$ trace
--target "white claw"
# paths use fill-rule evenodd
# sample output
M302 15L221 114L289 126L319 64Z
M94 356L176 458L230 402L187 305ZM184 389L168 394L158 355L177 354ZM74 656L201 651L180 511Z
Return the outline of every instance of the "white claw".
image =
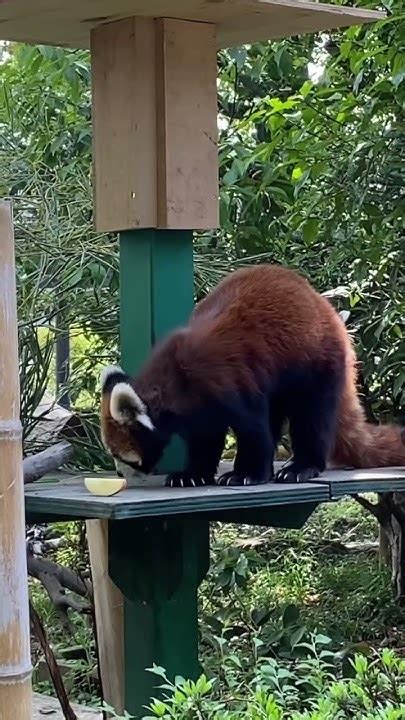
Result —
M243 481L243 485L246 486L247 486L247 477L244 477Z
M202 477L201 479L201 485L205 486L206 484L204 479Z
M190 478L190 482L192 487L195 487L196 485L196 484L193 478Z
M180 478L180 487L184 488L182 487L184 487L184 483L182 478Z
M227 487L228 486L230 485L231 477L229 477L226 482Z

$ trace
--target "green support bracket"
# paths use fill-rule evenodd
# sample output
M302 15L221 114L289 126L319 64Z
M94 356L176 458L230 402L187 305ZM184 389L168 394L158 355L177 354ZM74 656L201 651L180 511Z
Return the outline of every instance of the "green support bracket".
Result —
M125 664L125 706L127 711L138 719L147 713L145 709L153 697L159 696L159 689L162 679L147 671L154 663L164 667L172 680L177 674L196 680L201 671L198 660L198 614L197 591L209 568L209 521L200 517L175 516L170 518L156 518L133 520L111 521L109 527L109 574L124 596L125 635L124 642Z
M173 329L186 323L193 308L193 231L178 231L149 229L123 232L120 236L120 283L121 293L120 316L121 348L122 364L127 372L135 374L148 356L154 343ZM181 469L183 464L184 450L179 438L175 438L163 458L158 470L163 473Z
M319 505L319 502L305 502L286 505L277 505L273 507L262 508L258 507L254 508L247 508L217 511L208 515L212 521L218 522L267 527L295 529L301 529Z
M188 677L198 677L197 588L209 567L209 521L182 518L110 522L110 574L124 595L125 702L127 711L139 718L145 713L144 707L157 692L155 688L158 679L144 670L155 663L164 666L169 675L182 674ZM193 231L167 231L150 229L124 232L120 235L121 339L122 365L129 373L135 374L147 357L154 343L171 330L186 323L193 307ZM182 468L184 461L184 448L179 438L174 438L157 469L165 473Z

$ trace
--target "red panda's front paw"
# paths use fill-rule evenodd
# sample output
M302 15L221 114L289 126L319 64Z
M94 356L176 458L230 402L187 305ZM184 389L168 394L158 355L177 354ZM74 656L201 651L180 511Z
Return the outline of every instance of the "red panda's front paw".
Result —
M275 480L278 483L304 483L309 481L320 476L321 472L317 467L306 467L298 466L292 460L279 470L276 475Z
M168 475L165 485L172 488L177 487L187 488L192 487L199 487L214 484L214 476L203 476L197 473L190 473L186 471L181 472L174 472Z
M218 478L217 484L220 486L250 486L262 484L269 482L271 480L266 476L253 475L238 473L234 471L230 471L225 473Z

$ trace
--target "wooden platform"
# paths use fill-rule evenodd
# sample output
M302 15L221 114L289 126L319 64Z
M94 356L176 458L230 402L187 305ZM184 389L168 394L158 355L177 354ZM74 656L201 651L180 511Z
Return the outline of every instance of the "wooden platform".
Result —
M14 40L37 44L47 44L74 47L88 47L91 29L101 24L132 16L167 17L216 24L218 47L225 47L358 24L384 18L385 14L365 9L296 0L69 0L3 0L0 4L0 38L7 40Z
M84 486L84 475L57 474L41 482L26 487L25 493L27 514L60 516L66 518L97 518L120 519L156 516L261 508L307 503L318 503L332 500L357 493L405 490L405 467L363 470L338 470L328 471L318 480L303 484L270 484L253 487L163 488L164 477L153 477L135 484L113 497L100 497L90 494ZM229 469L230 465L224 462L221 471Z

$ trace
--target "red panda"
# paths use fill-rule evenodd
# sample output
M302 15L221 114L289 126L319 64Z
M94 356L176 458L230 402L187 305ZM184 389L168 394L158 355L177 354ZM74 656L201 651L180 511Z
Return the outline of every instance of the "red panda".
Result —
M331 304L294 271L278 266L261 265L232 272L196 306L187 326L175 331L155 347L150 357L134 379L116 367L106 368L102 374L101 428L104 444L117 461L147 475L152 471L173 434L178 434L185 440L188 456L186 470L168 475L167 484L171 486L191 486L213 483L228 430L232 429L236 437L237 449L233 470L221 476L217 483L229 485L254 485L274 480L281 482L304 482L321 474L327 465L361 467L405 465L405 446L400 428L395 426L374 426L367 423L357 395L356 382L356 357L344 323ZM274 453L286 418L289 424L293 456L274 478L273 472Z

